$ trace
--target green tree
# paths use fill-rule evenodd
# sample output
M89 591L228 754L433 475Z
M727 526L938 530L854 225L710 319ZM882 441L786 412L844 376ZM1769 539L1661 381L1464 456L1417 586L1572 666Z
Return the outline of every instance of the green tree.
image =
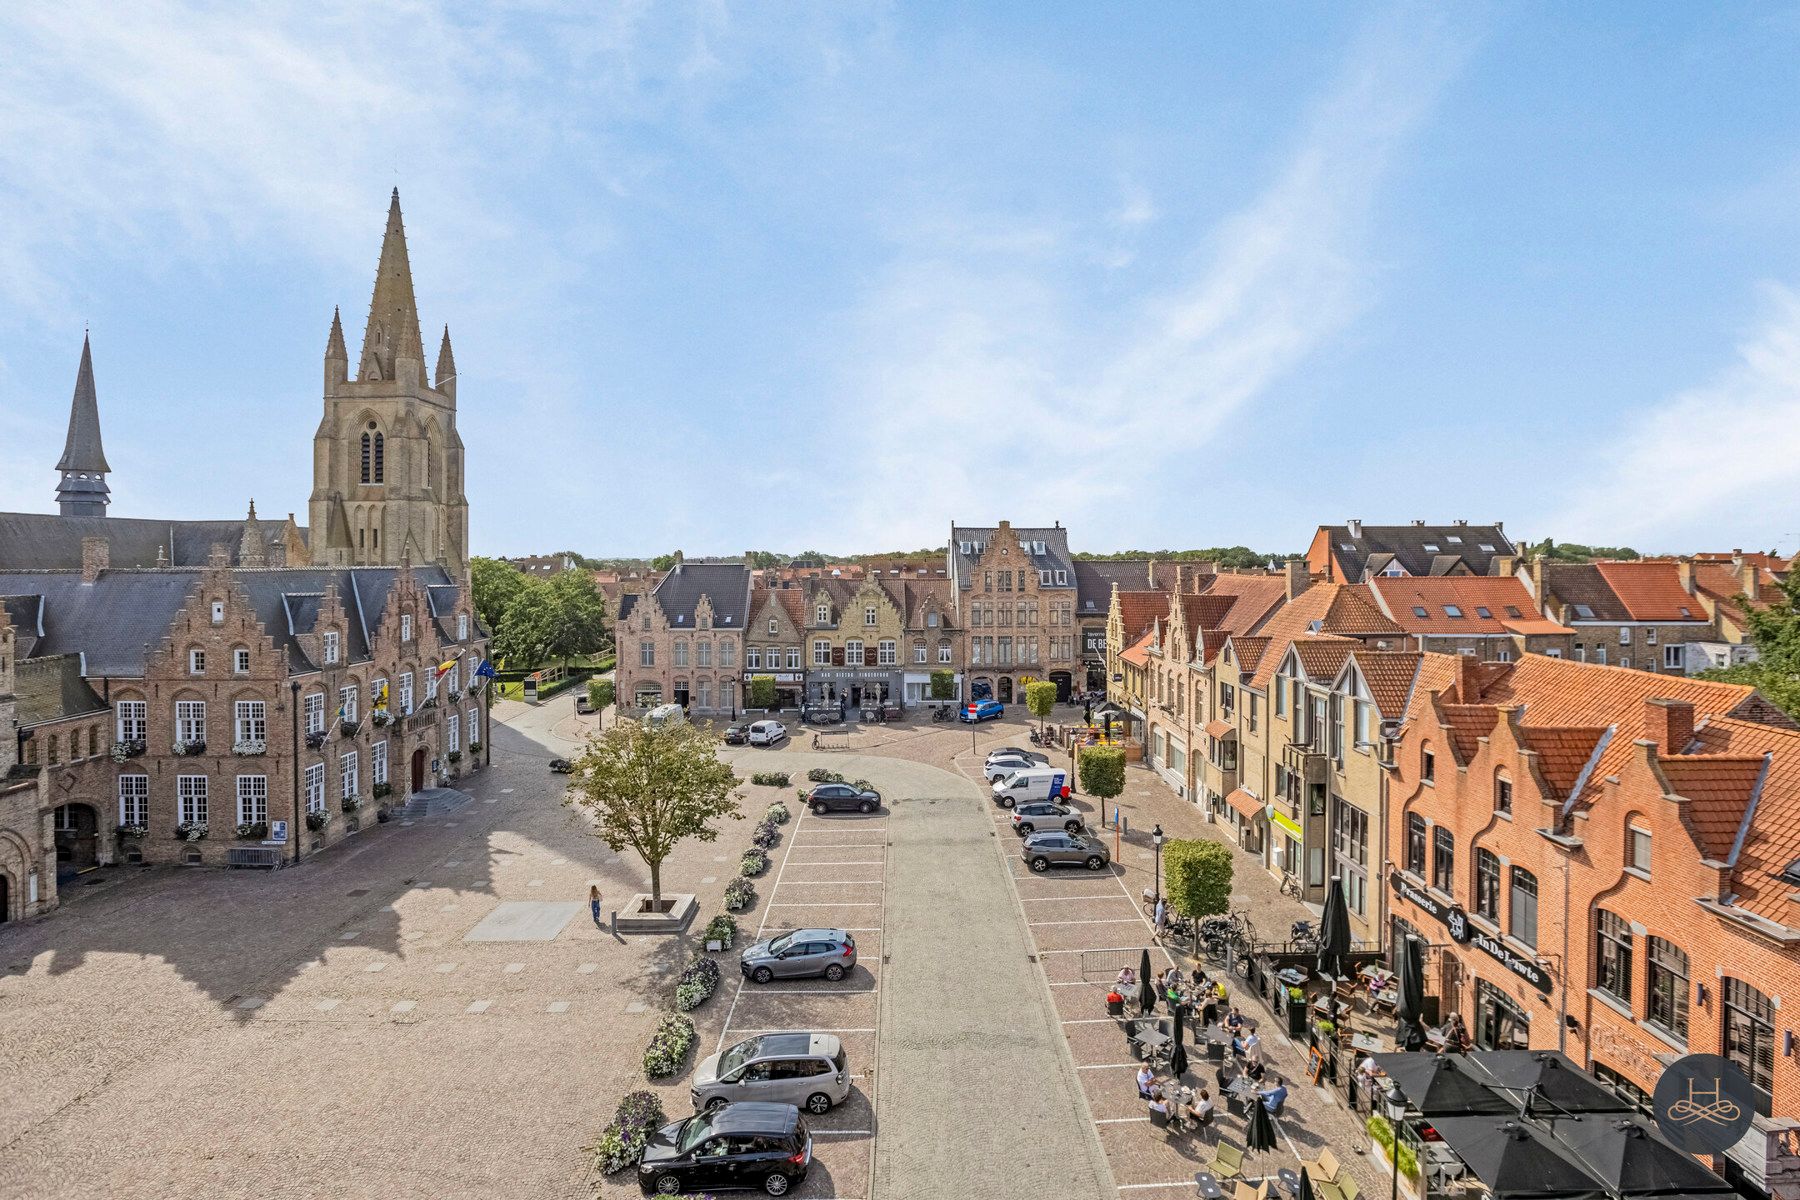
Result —
M1040 719L1040 726L1052 712L1057 699L1057 684L1050 682L1033 682L1025 685L1025 695L1027 707L1032 714Z
M547 583L524 578L525 587L506 606L500 618L492 627L494 635L492 647L495 656L515 668L535 668L552 657L558 624L557 603Z
M746 707L768 709L774 705L776 696L775 678L768 675L756 675L751 678Z
M930 676L930 699L940 701L955 699L955 677L953 672L949 670L934 670Z
M470 559L473 602L479 621L491 631L498 631L507 608L533 581L507 563L496 559L476 556Z
M597 654L611 647L611 637L605 623L605 600L591 574L585 571L569 571L554 575L547 585L554 601L555 622L550 650L552 656L564 660Z
M595 821L595 832L615 853L631 847L649 868L653 905L660 909L661 865L680 842L689 839L710 843L720 836L713 822L741 815L735 790L741 781L715 754L712 730L681 721L654 730L642 722L626 721L588 739L581 756L574 762L564 803L587 812Z
M1753 685L1773 703L1791 716L1800 716L1800 571L1790 570L1777 593L1763 592L1755 604L1741 594L1736 601L1746 613L1752 641L1759 653L1756 662L1701 672L1701 678Z
M598 712L611 705L615 698L615 682L610 679L591 679L586 683L591 707Z
M1119 747L1094 746L1081 748L1078 757L1078 774L1082 791L1102 800L1114 798L1123 792L1125 784L1125 751Z
M651 560L650 565L653 570L660 572L664 572L672 569L676 561L675 554L672 552L667 554L659 555Z
M1177 913L1194 919L1226 912L1231 894L1233 867L1232 853L1228 846L1217 841L1176 839L1165 842L1163 850L1163 867L1167 893Z

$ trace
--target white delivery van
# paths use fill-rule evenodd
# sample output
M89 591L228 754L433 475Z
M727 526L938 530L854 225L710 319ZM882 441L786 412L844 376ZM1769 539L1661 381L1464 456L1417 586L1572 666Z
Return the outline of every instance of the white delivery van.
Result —
M1067 770L1051 767L1035 767L1014 771L991 784L994 801L1005 809L1023 801L1053 799L1060 799L1067 780Z
M652 708L645 718L648 727L656 729L685 722L685 713L681 705L673 703L667 703Z

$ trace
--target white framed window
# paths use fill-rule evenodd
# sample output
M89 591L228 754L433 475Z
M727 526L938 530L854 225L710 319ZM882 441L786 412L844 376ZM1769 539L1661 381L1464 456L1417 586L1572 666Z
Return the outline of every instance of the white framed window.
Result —
M268 802L267 775L241 775L236 778L238 824L247 824L268 821Z
M673 662L675 667L682 668L689 666L688 643L684 640L678 640L674 643L673 652Z
M1631 658L1627 655L1621 655L1619 662L1619 665L1623 668L1629 668L1631 665Z
M927 647L922 643L917 643L914 648L914 662L917 664L925 664L928 660Z
M746 651L746 668L752 670L760 669L761 665L761 652L759 647L749 647Z
M845 666L860 666L864 664L864 643L860 640L853 639L846 642L845 649Z
M177 701L176 708L177 739L184 743L205 742L205 725L206 705L205 701Z
M322 639L322 656L324 664L334 664L339 661L340 639L338 632L334 630L324 632Z
M768 623L768 633L772 636L778 634L778 622L776 618L771 618Z
M813 663L817 666L829 666L831 662L831 651L830 642L823 640L814 641L814 648Z
M374 744L371 749L371 779L373 784L386 784L389 779L388 758L388 742L384 740Z
M266 710L265 702L258 700L245 700L234 703L234 741L239 744L265 744L267 735Z
M897 665L897 643L892 640L881 640L878 644L878 665Z
M450 713L447 719L447 748L451 751L460 751L460 723L459 716L455 713Z
M208 777L185 775L177 778L178 820L181 824L205 824L208 820Z
M468 636L468 618L466 614L458 614L456 627L458 640L465 640Z
M453 692L460 690L460 671L459 666L453 665L447 673L447 689Z
M1663 645L1663 664L1666 669L1681 669L1684 665L1683 645L1678 643Z
M405 715L410 715L413 711L413 675L410 671L399 676L399 699L401 711Z
M736 643L730 640L722 640L719 646L719 663L722 668L730 669L736 667Z
M1630 627L1624 626L1619 627L1619 645L1629 645L1631 642L1631 631Z
M147 702L142 700L123 700L116 703L116 738L122 742L144 741L147 737Z
M1057 586L1066 586L1067 582L1067 574L1066 570L1058 570L1054 573Z
M828 603L821 602L816 607L815 614L817 623L822 625L830 623L830 611Z
M797 647L791 647L787 649L786 658L786 666L790 671L799 669L801 665L801 650ZM830 650L827 647L827 656Z
M479 717L479 709L471 706L467 712L467 720L466 729L469 742L473 743L481 741L481 727Z
M1658 634L1656 628L1647 628L1644 632L1644 640L1646 645L1656 645L1658 641Z
M1632 825L1628 830L1628 866L1635 870L1648 874L1651 870L1652 835L1650 831ZM1670 748L1669 753L1679 753L1681 748Z
M947 640L939 643L938 652L938 662L941 664L947 664L952 662L952 649L951 645Z
M429 671L422 672L424 678L426 699L434 699L437 695L439 690L440 676L434 671Z
M340 769L341 797L345 799L354 799L358 792L358 754L353 751L340 756Z
M401 618L401 642L411 642L413 635L413 618L411 613L402 613Z
M233 672L239 675L248 674L251 668L251 657L249 649L239 648L233 651Z
M188 670L191 675L203 675L206 667L206 654L204 650L198 649L191 649L188 653Z
M304 783L306 810L310 813L321 813L325 811L326 791L325 766L322 762L306 766L304 773Z
M703 640L696 644L696 665L701 668L710 668L712 664L712 642Z
M141 774L118 776L119 824L130 826L143 826L148 824L149 776Z
M210 603L211 621L214 626L223 624L225 617L225 601L215 599Z
M877 607L873 604L865 606L864 619L865 627L875 627L877 624Z
M655 654L654 643L649 640L641 640L640 645L640 666L650 667L655 665Z
M343 721L355 722L357 718L359 695L359 688L352 685L340 688L339 693L340 702L339 719Z
M1607 646L1597 644L1594 648L1594 662L1599 665L1605 665L1608 660Z

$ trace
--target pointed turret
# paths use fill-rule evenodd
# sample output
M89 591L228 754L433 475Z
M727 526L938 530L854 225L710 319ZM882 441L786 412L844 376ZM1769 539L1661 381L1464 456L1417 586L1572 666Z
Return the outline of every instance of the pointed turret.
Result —
M339 311L334 305L334 313L324 358L324 373L327 390L348 379L348 356Z
M435 371L435 386L438 391L454 401L456 386L456 370L448 327L446 323L443 333Z
M410 365L416 372L416 382L424 383L424 355L397 187L392 193L365 337L359 361L359 380L403 378L402 370Z
M110 490L105 477L110 470L103 451L89 339L85 336L73 398L65 448L57 466L61 476L57 496L60 511L63 516L104 516L110 499Z

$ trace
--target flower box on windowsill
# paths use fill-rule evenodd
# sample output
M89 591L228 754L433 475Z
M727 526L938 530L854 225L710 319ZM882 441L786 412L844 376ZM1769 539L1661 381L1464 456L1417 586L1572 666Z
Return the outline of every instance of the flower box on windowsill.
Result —
M305 817L306 826L309 831L317 832L323 829L328 821L328 814L322 811L309 811Z
M378 709L372 715L371 719L375 727L380 728L386 727L392 722L393 718L391 714L385 709Z
M117 827L117 836L123 839L135 840L144 838L148 833L147 826L140 824L122 824Z
M311 749L319 749L323 747L328 739L328 731L320 730L305 734L306 745Z
M449 762L453 764L460 762L463 756L461 750L449 750L446 756Z
M359 810L361 806L361 799L354 797L346 797L341 800L340 806L343 813L353 813Z
M115 742L112 746L110 752L112 758L116 761L122 762L132 758L141 756L146 753L147 745L144 739L130 739Z
M430 696L425 699L419 707L423 710L436 708L438 703L436 696Z
M246 740L234 743L233 753L240 756L258 756L266 754L267 749L266 740Z
M448 699L452 702L460 700L463 692L459 689L449 689L447 693Z
M183 841L196 842L207 839L209 828L206 823L189 823L185 822L177 824L175 831L176 836Z
M480 741L471 741L468 746L469 753L473 756L481 754L482 744Z
M198 740L190 742L175 741L172 748L173 752L176 756L197 756L205 753L206 747L205 741Z
M375 783L372 787L372 795L376 800L383 799L392 794L392 789L391 784L385 782Z
M239 823L236 827L236 837L241 840L261 841L268 837L268 823L261 821Z
M360 731L360 722L346 720L340 722L339 728L342 735L348 737L354 736Z

